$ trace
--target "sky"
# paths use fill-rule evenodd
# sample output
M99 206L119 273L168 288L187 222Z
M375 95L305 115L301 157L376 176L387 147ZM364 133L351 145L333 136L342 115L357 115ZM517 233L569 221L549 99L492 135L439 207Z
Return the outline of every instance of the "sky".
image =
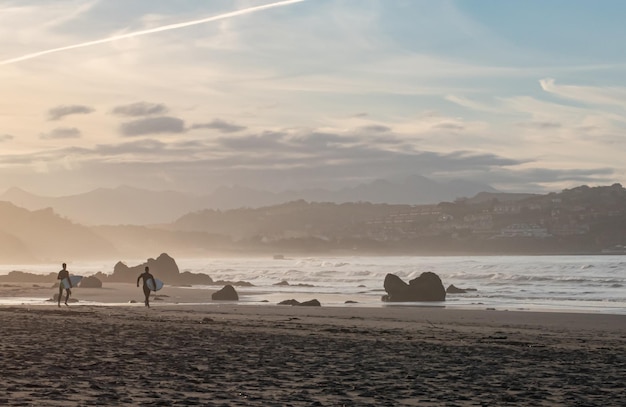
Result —
M626 3L621 0L482 1L474 0L133 0L0 0L0 192L15 186L36 194L60 196L125 185L157 190L208 193L221 186L243 186L274 191L315 188L336 189L382 179L400 181L415 174L439 180L461 179L484 183L504 192L550 192L583 185L607 185L626 181L626 29Z

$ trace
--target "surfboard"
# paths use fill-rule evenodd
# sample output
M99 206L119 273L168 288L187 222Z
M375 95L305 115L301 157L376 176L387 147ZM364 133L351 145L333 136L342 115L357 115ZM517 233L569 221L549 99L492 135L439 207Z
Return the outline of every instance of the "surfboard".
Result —
M83 277L81 276L77 276L73 275L69 277L69 278L71 282L71 286L73 287L77 287L78 283L82 280ZM63 289L68 288L69 288L69 284L66 277L60 283Z
M152 279L148 280L146 284L147 284L148 288L153 291L157 291L163 288L164 284L160 279L154 278L154 282L156 283L156 287L155 288Z

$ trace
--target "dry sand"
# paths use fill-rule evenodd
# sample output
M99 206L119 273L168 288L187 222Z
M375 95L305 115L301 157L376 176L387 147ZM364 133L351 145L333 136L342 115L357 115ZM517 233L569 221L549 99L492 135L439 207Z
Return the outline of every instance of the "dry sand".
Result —
M52 305L0 307L0 406L93 406L97 405L172 406L626 406L626 316L498 311L474 311L390 306L378 308L265 306L215 303L206 305L184 305L160 304L149 309L140 305L56 307Z

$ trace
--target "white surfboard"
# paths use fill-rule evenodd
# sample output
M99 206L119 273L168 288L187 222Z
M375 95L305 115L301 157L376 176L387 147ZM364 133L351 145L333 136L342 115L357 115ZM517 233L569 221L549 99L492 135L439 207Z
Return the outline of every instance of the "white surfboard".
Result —
M69 278L71 282L71 287L77 287L77 286L82 279L84 277L80 276L77 276L73 275L69 277ZM63 289L70 288L70 287L66 277L60 282L61 286Z
M156 283L156 287L155 288L152 279L149 279L146 284L147 284L148 288L153 291L157 291L163 288L164 284L160 279L154 278L154 282Z

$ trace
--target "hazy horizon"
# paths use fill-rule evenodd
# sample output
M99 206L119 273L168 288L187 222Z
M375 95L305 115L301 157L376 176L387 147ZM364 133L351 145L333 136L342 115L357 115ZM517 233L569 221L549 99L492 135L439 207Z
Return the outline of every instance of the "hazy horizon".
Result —
M187 191L173 188L167 189L160 189L152 186L120 184L116 186L110 187L98 186L84 190L71 193L60 192L48 194L40 194L30 189L14 185L4 189L0 189L0 196L14 191L18 191L37 196L54 198L86 194L100 190L114 191L127 190L131 190L148 191L158 193L165 193L170 192L184 194L192 196L204 196L217 193L225 189L232 190L248 190L259 191L278 194L288 192L324 191L331 192L338 192L342 190L366 186L374 185L381 182L396 185L400 185L411 183L412 179L425 180L437 185L451 185L446 181L441 181L434 179L418 176L407 176L406 178L394 179L374 179L349 185L312 188L288 188L284 189L276 188L275 189L235 184L231 185L225 184L216 185L214 189L202 191ZM480 192L501 192L491 188L489 184L484 184L485 190ZM466 180L451 180L449 181L461 183ZM484 185L480 183L472 183L472 185ZM472 181L467 181L469 185ZM550 192L559 192L557 191L547 191ZM507 193L505 190L501 193Z
M620 52L626 33L621 17L626 10L624 2L609 0L599 4L578 0L508 2L349 0L268 1L262 0L194 2L94 0L89 2L28 0L0 2L0 83L4 91L0 107L0 191L16 186L39 195L59 196L124 185L149 189L207 193L224 184L271 190L322 188L336 189L380 179L397 179L415 174L439 180L464 179L487 184L501 191L544 193L582 185L609 185L624 180L626 169L623 158L626 98L624 71L626 56Z

